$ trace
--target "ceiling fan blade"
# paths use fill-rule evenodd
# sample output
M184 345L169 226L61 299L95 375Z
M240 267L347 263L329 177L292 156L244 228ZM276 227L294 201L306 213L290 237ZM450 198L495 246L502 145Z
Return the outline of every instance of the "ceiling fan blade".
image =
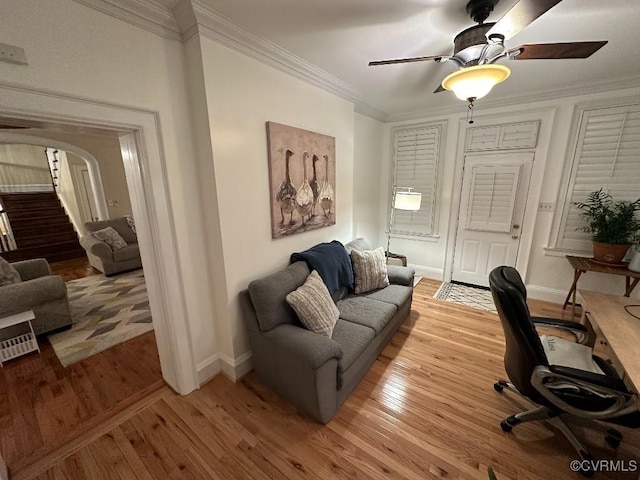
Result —
M486 33L487 37L496 34L503 35L506 41L511 38L521 31L539 17L563 0L520 0Z
M434 94L437 93L442 92L447 90L440 84L437 89L433 92Z
M368 66L374 66L394 64L408 63L426 61L435 60L433 61L439 62L445 58L449 58L446 56L439 55L441 56L428 56L418 57L399 59L388 60L376 61L369 62Z
M559 59L576 58L580 59L587 58L608 43L607 41L588 41L586 42L551 43L545 44L525 44L510 50L514 52L520 49L521 53L514 57L515 60L545 59Z

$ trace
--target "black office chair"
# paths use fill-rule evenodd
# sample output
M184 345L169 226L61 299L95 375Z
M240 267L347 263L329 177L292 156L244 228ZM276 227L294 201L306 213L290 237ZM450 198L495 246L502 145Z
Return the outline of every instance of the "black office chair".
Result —
M490 289L505 333L506 348L504 360L505 368L511 382L500 380L493 387L500 393L505 388L513 390L537 405L534 409L505 418L500 425L503 431L508 432L518 424L529 421L546 420L560 430L575 448L582 460L592 460L590 454L577 438L564 420L565 416L574 416L584 419L599 420L635 428L640 427L640 415L638 411L636 395L628 390L611 365L595 355L594 360L605 374L598 374L564 366L550 365L526 303L526 290L519 274L513 267L501 266L491 272L489 277ZM622 439L620 432L611 428L606 430L605 440L616 449ZM585 476L591 476L593 471L582 471Z

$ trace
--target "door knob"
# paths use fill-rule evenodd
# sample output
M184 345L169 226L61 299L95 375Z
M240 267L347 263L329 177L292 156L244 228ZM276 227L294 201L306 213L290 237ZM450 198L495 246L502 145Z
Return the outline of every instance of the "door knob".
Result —
M513 229L519 229L520 227L520 225L518 224L514 224L513 227Z
M514 240L519 238L520 237L516 234L513 234L512 236L512 240L513 238Z

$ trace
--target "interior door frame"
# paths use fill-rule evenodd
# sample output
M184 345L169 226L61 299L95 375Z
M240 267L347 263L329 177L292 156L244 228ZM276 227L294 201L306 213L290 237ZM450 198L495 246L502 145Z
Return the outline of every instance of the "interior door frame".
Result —
M199 387L179 260L177 241L177 230L172 213L160 125L159 112L97 101L86 98L0 82L0 116L51 125L108 131L118 137L139 241L163 378L169 386L184 396Z
M512 151L529 151L534 152L529 188L525 203L525 211L516 263L516 268L526 283L529 260L533 243L534 232L548 154L553 124L557 109L551 109L522 111L508 114L491 111L484 115L477 115L474 119L473 127L479 127L510 123L540 120L540 124L536 147L531 149L515 149ZM468 125L466 119L459 119L454 178L451 193L452 202L450 207L443 281L451 283L454 265L454 259L458 222L460 213L463 179L466 155L475 153L465 151L467 129ZM511 150L500 150L506 152Z
M73 164L69 164L70 169L75 192L79 207L82 211L84 223L98 220L97 213L97 208L95 213L91 207L91 201L90 196L95 200L95 196L91 190L91 196L87 189L87 185L84 180L84 176L83 172L87 172L89 183L89 187L91 187L91 181L89 169L86 165ZM97 216L91 215L87 215L87 213L94 214ZM81 187L84 191L79 191ZM78 199L80 196L82 199Z

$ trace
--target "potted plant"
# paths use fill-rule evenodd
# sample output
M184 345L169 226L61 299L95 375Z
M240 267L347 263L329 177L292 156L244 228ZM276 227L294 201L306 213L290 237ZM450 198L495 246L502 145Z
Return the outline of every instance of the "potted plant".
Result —
M615 202L612 197L602 189L589 193L586 201L574 204L581 212L580 216L587 220L587 225L579 229L592 234L594 248L594 261L614 265L620 265L631 243L633 237L640 228L640 221L635 213L640 210L640 198L633 202L619 200Z

